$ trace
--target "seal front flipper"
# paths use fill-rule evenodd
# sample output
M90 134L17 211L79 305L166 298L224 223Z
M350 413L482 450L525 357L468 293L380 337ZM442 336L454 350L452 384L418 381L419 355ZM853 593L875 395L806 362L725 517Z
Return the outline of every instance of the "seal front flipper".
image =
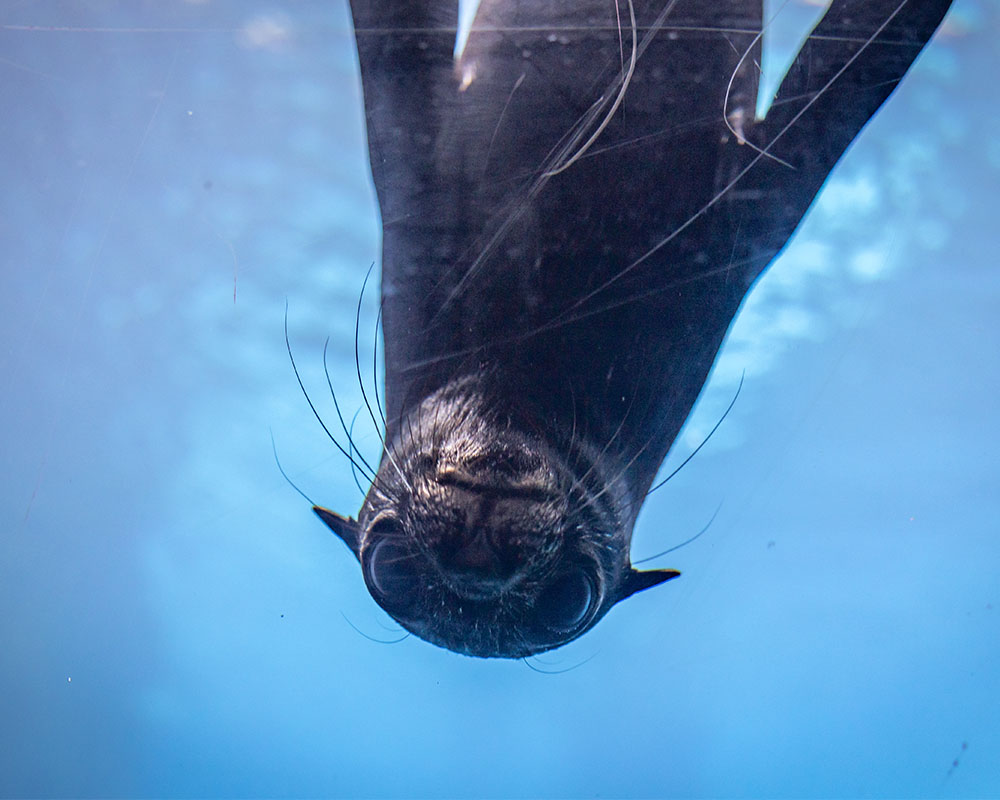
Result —
M680 572L672 569L650 570L643 571L631 569L622 583L620 591L619 601L639 592L680 576Z
M312 506L315 514L349 547L356 557L360 558L360 530L356 521L319 506Z

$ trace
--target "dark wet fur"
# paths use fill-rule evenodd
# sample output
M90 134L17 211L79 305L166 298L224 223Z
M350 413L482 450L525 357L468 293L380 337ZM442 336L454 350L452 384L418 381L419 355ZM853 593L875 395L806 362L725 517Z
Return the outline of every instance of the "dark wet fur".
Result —
M754 120L761 7L749 0L708 0L536 2L484 0L461 61L452 61L457 3L392 0L353 0L373 171L383 219L382 317L386 368L384 416L377 396L365 399L373 424L386 435L377 473L349 446L340 448L371 485L356 521L317 507L317 512L357 555L371 595L405 628L428 641L468 655L522 657L569 642L590 628L620 599L678 575L675 570L636 571L628 558L633 525L654 477L702 388L726 332L752 283L785 244L839 157L889 93L938 25L948 0L836 0L795 61L766 120Z

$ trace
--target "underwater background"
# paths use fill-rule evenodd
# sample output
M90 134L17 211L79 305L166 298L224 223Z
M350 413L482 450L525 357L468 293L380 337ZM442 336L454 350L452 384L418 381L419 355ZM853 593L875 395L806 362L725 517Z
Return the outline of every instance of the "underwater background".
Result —
M355 362L356 310L366 272L378 258L378 221L368 168L356 61L346 1L166 0L2 0L0 21L0 796L687 797L1000 797L1000 55L999 0L957 0L943 28L837 168L797 235L752 293L663 475L696 447L746 379L733 411L701 452L644 506L632 545L635 560L689 539L722 507L703 537L649 565L680 568L683 578L625 601L584 638L528 663L460 657L401 635L369 597L355 560L280 475L271 441L288 476L317 503L353 515L363 498L346 463L312 416L288 362L283 324L310 396L332 418L322 349L342 408L363 408ZM792 0L768 37L777 61L822 3ZM360 303L360 375L371 386L378 288L371 282ZM354 434L369 458L381 448L363 410Z

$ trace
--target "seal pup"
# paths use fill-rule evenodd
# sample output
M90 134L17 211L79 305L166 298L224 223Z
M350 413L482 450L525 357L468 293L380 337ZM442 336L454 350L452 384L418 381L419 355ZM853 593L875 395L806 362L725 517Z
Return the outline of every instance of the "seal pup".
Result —
M351 0L361 70L371 165L382 217L382 321L386 363L384 450L356 521L317 506L314 511L357 555L371 596L405 629L434 644L475 657L523 657L559 646L583 634L623 598L678 576L677 570L635 571L628 557L633 524L660 465L697 399L732 320L751 285L787 242L839 157L892 91L938 26L950 0L834 0L794 60L766 117L755 116L762 18L761 0L483 0L462 53L455 55L456 0Z

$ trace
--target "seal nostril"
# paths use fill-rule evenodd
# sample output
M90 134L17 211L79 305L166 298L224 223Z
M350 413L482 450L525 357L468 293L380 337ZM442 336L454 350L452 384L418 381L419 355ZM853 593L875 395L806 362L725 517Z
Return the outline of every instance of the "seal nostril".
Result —
M472 537L456 537L445 546L437 547L437 553L441 567L454 577L482 585L494 585L504 583L514 575L522 562L517 549L506 545L498 547L495 539L489 532L481 531Z
M455 549L451 555L451 565L460 569L489 571L493 569L498 559L496 554L484 535L480 534L470 541Z

